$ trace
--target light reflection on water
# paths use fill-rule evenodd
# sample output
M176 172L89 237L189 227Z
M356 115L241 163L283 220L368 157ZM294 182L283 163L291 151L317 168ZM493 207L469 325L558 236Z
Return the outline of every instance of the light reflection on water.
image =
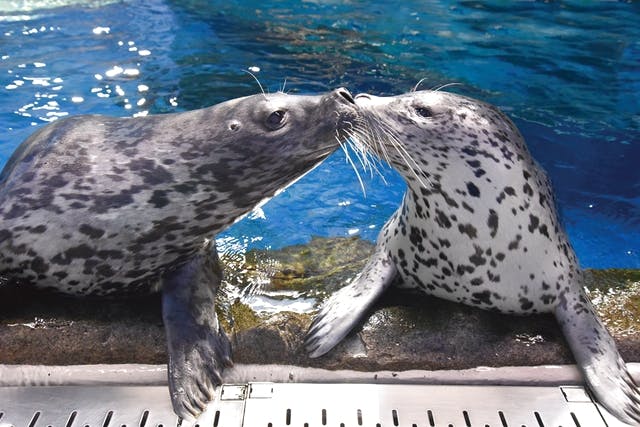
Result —
M13 80L3 88L11 95L17 92L33 95L31 101L18 108L15 113L23 117L32 119L31 126L36 126L42 122L49 122L69 115L69 110L80 110L70 105L83 103L89 97L111 98L126 110L135 110L130 114L135 117L148 114L148 104L144 94L150 90L141 75L140 69L145 58L151 56L152 52L148 49L137 47L135 41L118 40L112 48L119 59L114 65L106 65L104 69L93 74L93 81L90 88L75 88L76 82L72 82L67 89L65 78L55 74L56 63L49 65L45 62L17 63L18 57L3 54L2 59L7 68L7 73ZM47 32L60 31L59 27L42 27L23 30L22 35L35 35ZM96 39L110 34L110 27L94 27L91 32ZM113 45L114 40L107 39L99 43L102 49L109 49L108 45ZM174 107L178 105L174 97L168 101ZM33 86L39 87L34 93Z
M244 296L239 300L248 306L257 313L275 313L282 312L309 313L313 311L317 303L316 298L304 298L301 293L293 292L282 292L280 293L269 293L269 295L256 295Z

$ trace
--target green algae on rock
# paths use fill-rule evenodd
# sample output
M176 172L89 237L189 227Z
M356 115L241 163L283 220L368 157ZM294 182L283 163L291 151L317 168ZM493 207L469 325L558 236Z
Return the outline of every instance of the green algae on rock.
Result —
M326 238L314 237L308 244L291 246L278 250L269 250L253 249L244 254L220 254L221 260L225 266L225 282L229 285L250 292L291 291L303 292L303 296L321 297L338 289L345 283L349 281L362 269L373 249L373 244L357 237L343 238Z
M587 270L589 296L592 300L599 315L611 333L615 336L625 336L636 335L640 333L640 270L624 269L605 269L601 270Z

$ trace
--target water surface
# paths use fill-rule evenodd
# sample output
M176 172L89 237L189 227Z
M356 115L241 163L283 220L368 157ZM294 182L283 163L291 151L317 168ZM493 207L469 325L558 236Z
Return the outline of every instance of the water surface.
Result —
M407 0L402 2L318 1L107 1L42 0L26 2L0 1L0 163L4 164L17 145L33 131L51 121L73 114L145 115L196 109L260 90L245 70L251 69L268 91L284 89L291 93L314 93L346 85L353 93L396 94L410 90L422 78L424 89L454 82L461 84L446 89L497 104L516 121L533 153L553 179L565 226L584 267L640 267L640 32L640 5L614 2L470 2ZM405 186L392 170L384 169L387 185L378 177L366 178L366 198L343 154L338 152L298 183L219 237L224 249L242 251L252 247L276 248L308 241L310 237L358 235L372 240L399 203Z

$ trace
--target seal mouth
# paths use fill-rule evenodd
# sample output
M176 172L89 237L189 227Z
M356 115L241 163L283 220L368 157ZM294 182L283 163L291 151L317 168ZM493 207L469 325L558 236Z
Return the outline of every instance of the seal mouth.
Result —
M312 161L320 161L324 159L334 152L336 148L333 144L330 146L326 147L315 150L309 153L308 154L309 159Z

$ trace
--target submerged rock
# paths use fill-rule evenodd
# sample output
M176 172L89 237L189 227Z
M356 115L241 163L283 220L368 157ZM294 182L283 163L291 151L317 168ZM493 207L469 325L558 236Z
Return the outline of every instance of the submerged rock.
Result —
M309 295L325 295L336 290L363 268L374 247L373 243L356 237L346 238L324 238L314 237L308 244L289 246L277 251L265 250L252 250L244 254L221 254L221 260L225 266L225 281L227 285L252 292L297 291Z
M373 250L373 243L353 238L315 238L307 245L296 245L277 251L253 250L241 255L220 254L225 266L226 279L220 296L219 312L222 323L232 339L236 363L289 364L327 368L364 370L459 369L480 366L505 366L573 363L572 357L552 315L521 317L496 314L426 296L390 291L358 329L329 354L318 359L309 359L301 346L315 309L324 298L357 275ZM0 363L15 364L162 363L166 363L165 341L158 296L123 300L82 300L41 293L4 289L0 288ZM600 314L614 336L626 361L640 362L640 270L591 270L589 284L590 294Z

